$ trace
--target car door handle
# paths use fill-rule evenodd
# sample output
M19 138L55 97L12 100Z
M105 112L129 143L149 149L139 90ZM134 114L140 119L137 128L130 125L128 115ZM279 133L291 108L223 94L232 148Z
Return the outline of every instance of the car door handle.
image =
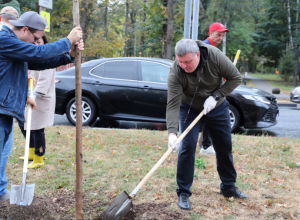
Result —
M99 81L95 81L95 82L91 84L96 85L101 85L104 84Z
M153 88L149 86L144 85L146 86L140 86L139 88L146 90L151 89Z

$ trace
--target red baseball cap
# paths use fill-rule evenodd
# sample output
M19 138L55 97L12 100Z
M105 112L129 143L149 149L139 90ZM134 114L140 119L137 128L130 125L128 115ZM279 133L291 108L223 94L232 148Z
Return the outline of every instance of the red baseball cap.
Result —
M229 32L229 30L225 28L226 27L222 24L218 22L216 22L210 25L208 34L209 34L214 31L223 32Z

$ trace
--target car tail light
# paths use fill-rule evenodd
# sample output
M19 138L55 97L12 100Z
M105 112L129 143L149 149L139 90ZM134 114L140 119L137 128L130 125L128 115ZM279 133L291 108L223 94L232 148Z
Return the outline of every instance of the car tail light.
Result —
M55 83L57 83L61 81L57 79L56 80L55 78Z

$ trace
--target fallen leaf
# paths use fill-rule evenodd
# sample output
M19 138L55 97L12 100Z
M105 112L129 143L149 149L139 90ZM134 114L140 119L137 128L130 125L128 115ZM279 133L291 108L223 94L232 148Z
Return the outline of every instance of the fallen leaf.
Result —
M276 204L276 206L281 207L287 207L287 204Z
M234 200L234 197L229 197L227 200L231 202L235 201Z

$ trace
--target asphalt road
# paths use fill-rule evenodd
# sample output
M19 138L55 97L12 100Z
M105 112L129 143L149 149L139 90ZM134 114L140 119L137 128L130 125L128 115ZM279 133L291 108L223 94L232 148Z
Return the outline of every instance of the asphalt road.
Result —
M300 107L295 107L279 106L279 117L277 117L277 125L268 128L258 129L240 129L239 132L243 134L250 135L265 135L279 137L285 137L300 138ZM144 128L146 129L165 130L166 128L165 124L159 123L153 123L131 122L124 121L110 122L104 122L96 121L92 127L99 128L110 128L133 129L133 128L140 129ZM54 125L71 125L67 119L65 115L55 115Z

